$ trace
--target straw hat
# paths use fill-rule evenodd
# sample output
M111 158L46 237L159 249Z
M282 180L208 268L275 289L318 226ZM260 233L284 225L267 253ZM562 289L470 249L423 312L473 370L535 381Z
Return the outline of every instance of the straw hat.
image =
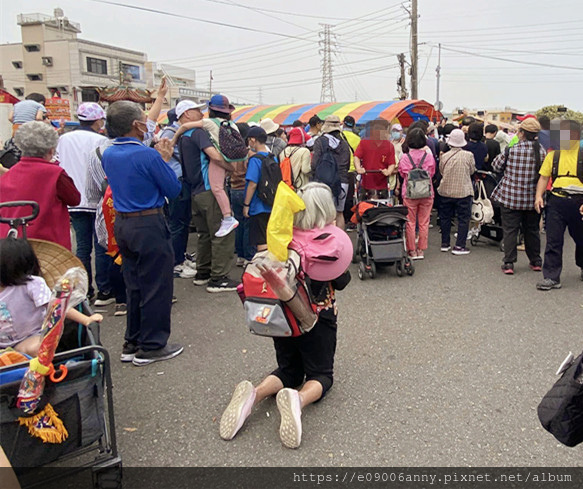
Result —
M523 130L528 132L537 133L541 130L541 126L537 119L535 118L528 118L523 120L519 126L519 128Z
M39 261L42 275L51 290L59 278L69 269L75 267L80 267L84 270L82 262L72 253L64 247L58 244L44 240L36 239L27 239L33 249Z
M328 133L341 130L341 122L339 117L335 115L331 115L327 116L322 127L322 132L324 133Z

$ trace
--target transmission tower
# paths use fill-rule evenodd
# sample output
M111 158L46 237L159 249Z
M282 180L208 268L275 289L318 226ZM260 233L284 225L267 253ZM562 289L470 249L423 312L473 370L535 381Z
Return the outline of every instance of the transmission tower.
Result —
M319 32L320 40L319 42L320 48L319 52L322 56L322 76L321 95L320 100L322 103L327 102L336 102L336 100L333 83L333 78L332 55L336 53L336 37L331 31L333 25L327 24L320 24L323 28L323 30Z

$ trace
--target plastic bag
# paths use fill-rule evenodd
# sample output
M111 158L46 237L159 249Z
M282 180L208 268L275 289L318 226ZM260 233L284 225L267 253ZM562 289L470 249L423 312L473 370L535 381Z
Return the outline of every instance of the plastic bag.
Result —
M288 246L293 237L293 222L294 214L305 209L305 205L302 199L287 185L282 181L278 186L267 229L267 247L277 260L284 262L288 259Z

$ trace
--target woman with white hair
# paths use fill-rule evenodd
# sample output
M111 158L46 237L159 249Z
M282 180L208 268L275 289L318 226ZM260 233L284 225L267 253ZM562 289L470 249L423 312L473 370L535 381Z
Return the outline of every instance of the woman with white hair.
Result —
M220 436L226 440L231 440L243 426L253 407L269 396L276 395L277 404L281 417L279 434L282 443L289 448L299 448L302 434L301 413L304 407L321 399L332 386L337 329L337 313L335 290L343 290L350 281L348 268L352 255L352 244L346 233L334 225L336 207L329 187L320 183L309 183L298 190L298 195L303 199L306 208L295 215L293 239L289 246L300 254L303 271L311 279L306 281L309 286L312 297L317 306L318 321L310 331L300 336L292 337L277 337L273 339L278 367L256 387L246 380L239 383L220 421Z
M23 154L19 162L0 178L0 193L3 202L12 201L36 201L39 205L39 216L27 225L27 237L41 239L60 244L69 250L71 249L70 225L68 206L80 205L81 196L72 179L57 162L53 162L59 137L57 133L50 125L36 121L23 124L15 133L14 141ZM29 213L29 209L20 207L2 209L3 217L20 217ZM0 234L5 236L8 230L8 225L0 224Z

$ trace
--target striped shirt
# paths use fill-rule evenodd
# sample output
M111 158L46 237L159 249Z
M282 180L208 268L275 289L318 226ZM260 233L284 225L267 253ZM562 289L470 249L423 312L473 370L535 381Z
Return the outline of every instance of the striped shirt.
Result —
M36 116L39 110L41 110L46 113L46 108L41 104L35 101L31 100L25 100L15 104L14 107L13 124L22 124L36 120Z
M539 163L535 162L534 141L522 141L510 148L507 162L504 153L498 155L492 163L492 167L495 172L504 174L502 179L491 195L491 199L510 209L517 210L533 210L539 174L540 163L544 160L546 153L545 149L541 146Z

